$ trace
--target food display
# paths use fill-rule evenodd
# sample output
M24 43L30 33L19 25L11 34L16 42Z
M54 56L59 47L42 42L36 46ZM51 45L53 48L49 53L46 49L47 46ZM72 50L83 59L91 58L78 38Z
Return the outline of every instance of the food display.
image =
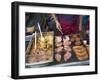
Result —
M55 61L58 62L66 61L65 62L69 59L71 58L71 49L70 44L71 46L71 41L68 40L70 40L69 36L65 35L67 36L61 37L63 36L55 36L55 55L54 53ZM58 60L57 56L61 57L60 58L60 60L58 61ZM61 60L62 57L64 59ZM59 55L58 54L59 52Z
M35 62L35 64L38 63L36 64L48 63L48 61L52 63L51 65L54 64L66 63L70 63L71 61L71 63L80 61L84 61L89 59L89 45L85 42L87 41L83 41L80 36L79 34L63 35L55 36L53 32L42 32L42 35L39 33L36 34L36 33L33 34L32 39L30 42L27 42L26 55L26 63L29 64L33 64L33 66Z
M57 36L55 36L55 54L54 54L56 62L60 62L64 61L62 62L66 62L66 63L70 60L68 59L72 59L72 57L76 58L71 62L75 62L76 61L77 63L78 59L80 61L89 59L89 46L85 44L84 43L81 38L79 34L73 34L71 35ZM56 57L62 58L62 61L61 59L58 61L58 58Z
M28 46L26 52L26 63L35 63L36 62L49 61L47 60L52 61L53 59L53 32L46 32L41 34L43 35L41 38L41 35L37 33L36 36L34 34L32 40Z
M75 57L76 56L78 60L85 60L89 59L88 53L89 53L87 49L87 47L83 42L81 39L79 34L77 34L73 36L75 40L74 39L74 44L72 48L74 53L75 53Z
M45 13L38 13L40 14L34 13L25 13L27 14L25 31L25 67L36 67L49 66L53 66L57 65L57 66L65 64L64 65L83 65L85 64L89 65L90 55L90 44L89 29L85 30L85 22L80 15L65 14ZM87 18L89 17L85 15Z

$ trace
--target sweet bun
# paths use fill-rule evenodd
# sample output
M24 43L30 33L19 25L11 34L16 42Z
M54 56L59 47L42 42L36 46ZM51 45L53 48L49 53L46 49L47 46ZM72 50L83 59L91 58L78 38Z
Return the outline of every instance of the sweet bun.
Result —
M61 62L61 56L58 52L56 55L55 53L55 59L57 62Z

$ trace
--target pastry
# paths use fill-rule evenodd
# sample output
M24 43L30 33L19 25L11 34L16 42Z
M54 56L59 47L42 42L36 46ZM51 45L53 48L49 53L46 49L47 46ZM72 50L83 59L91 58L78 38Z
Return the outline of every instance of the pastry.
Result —
M55 46L58 47L62 46L62 42L57 42L56 41Z
M60 53L58 52L62 52L63 48L62 45L61 47L55 48L55 52Z
M71 44L70 39L68 36L64 36L63 39L63 45L65 46L69 46Z
M74 51L77 58L77 59L81 60L79 59L84 60L88 58L88 53L86 49L86 46L85 48L82 44L81 46L75 46L73 47L73 51Z
M74 51L75 50L78 50L79 48L79 50L83 48L83 45L79 45L81 46L73 46Z
M66 46L65 45L64 50L67 51L71 52L71 50L70 46Z
M63 41L62 40L61 36L55 36L55 43L59 42Z
M81 41L75 41L75 45L81 45Z
M86 47L84 47L82 48L74 49L75 52L81 53L85 51L86 51Z
M75 38L76 41L80 41L81 39L79 34L77 34Z
M70 41L66 40L64 40L63 43L64 46L68 46L72 43Z
M57 62L61 62L61 55L57 53L56 55L55 53L55 59Z
M88 55L86 55L81 57L75 56L79 59L77 60L85 60L89 58Z
M64 55L64 60L65 62L69 59L71 58L71 53L69 52L65 52Z
M87 52L88 51L85 51L80 53L78 52L77 51L76 56L81 57L85 57L83 56L88 55Z

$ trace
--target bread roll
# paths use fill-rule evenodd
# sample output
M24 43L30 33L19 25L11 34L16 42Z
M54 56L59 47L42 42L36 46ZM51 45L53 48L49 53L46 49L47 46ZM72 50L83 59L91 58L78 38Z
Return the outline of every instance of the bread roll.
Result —
M86 46L85 48L82 44L81 46L74 46L73 49L74 52L77 58L77 59L82 60L84 60L88 58L88 53L86 49Z
M64 50L70 52L71 51L71 47L70 46L66 46L65 48L64 46Z
M62 46L62 42L58 42L58 44L56 41L55 46L58 47Z
M85 60L89 58L88 55L84 55L86 56L78 57L77 55L78 60Z
M71 58L71 53L69 52L65 52L64 57L64 61L66 61Z
M57 62L61 62L61 56L58 52L56 55L55 53L55 59Z
M59 42L63 41L62 40L61 36L55 36L55 43Z
M55 52L60 53L58 52L62 52L63 48L62 45L61 47L55 48Z

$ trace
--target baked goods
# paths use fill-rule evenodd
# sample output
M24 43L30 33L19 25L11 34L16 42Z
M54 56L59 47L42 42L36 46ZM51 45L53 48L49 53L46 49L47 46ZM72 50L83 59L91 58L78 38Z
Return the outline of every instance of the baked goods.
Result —
M35 41L35 38L33 34L33 39L32 40L28 46L26 52L26 63L31 63L44 61L51 60L52 59L53 61L53 39L52 34L54 33L51 32L47 32L49 33L42 33L43 35L43 39L41 39L41 35L39 34L37 34L36 43ZM36 44L36 48L35 46L35 42Z
M70 39L68 35L67 35L63 37L63 41L64 51L64 59L65 63L70 57L71 59L72 54L71 53L71 46L70 48L71 43Z
M81 41L75 41L75 45L81 45Z
M65 63L68 59L71 59L69 58L73 55L69 52L67 50L64 54L64 59Z
M62 41L62 37L60 36L55 36L55 42L57 43Z
M66 51L71 52L71 47L69 46L65 46L64 49Z
M63 42L64 47L65 46L68 46L72 43L71 42L66 40L64 41Z
M86 47L85 47L82 45L78 46L73 46L73 50L78 60L83 60L88 59L88 51L87 53Z
M81 56L83 57L77 57L79 61L80 60L87 60L89 56L87 55L83 56L85 57Z
M62 42L55 42L55 46L58 47L62 46Z
M55 36L55 46L58 47L62 46L62 40L61 36Z
M70 37L71 42L75 44L73 45L81 45L82 44L80 34L71 34Z
M55 53L55 59L57 62L61 62L61 54L57 53L56 55Z
M63 36L62 37L60 36L55 36L55 53L54 57L55 57L57 61L56 62L60 62L60 58L64 58L63 59L66 63L68 59L71 58L71 52L70 54L71 50L71 46L70 48L71 43L70 39L68 35ZM59 57L59 61L58 60ZM61 55L58 55L59 54Z
M55 47L55 52L57 52L58 53L63 51L63 46L60 47L56 48Z
M68 37L67 35L63 37L63 45L65 46L69 46L71 43L69 36Z

